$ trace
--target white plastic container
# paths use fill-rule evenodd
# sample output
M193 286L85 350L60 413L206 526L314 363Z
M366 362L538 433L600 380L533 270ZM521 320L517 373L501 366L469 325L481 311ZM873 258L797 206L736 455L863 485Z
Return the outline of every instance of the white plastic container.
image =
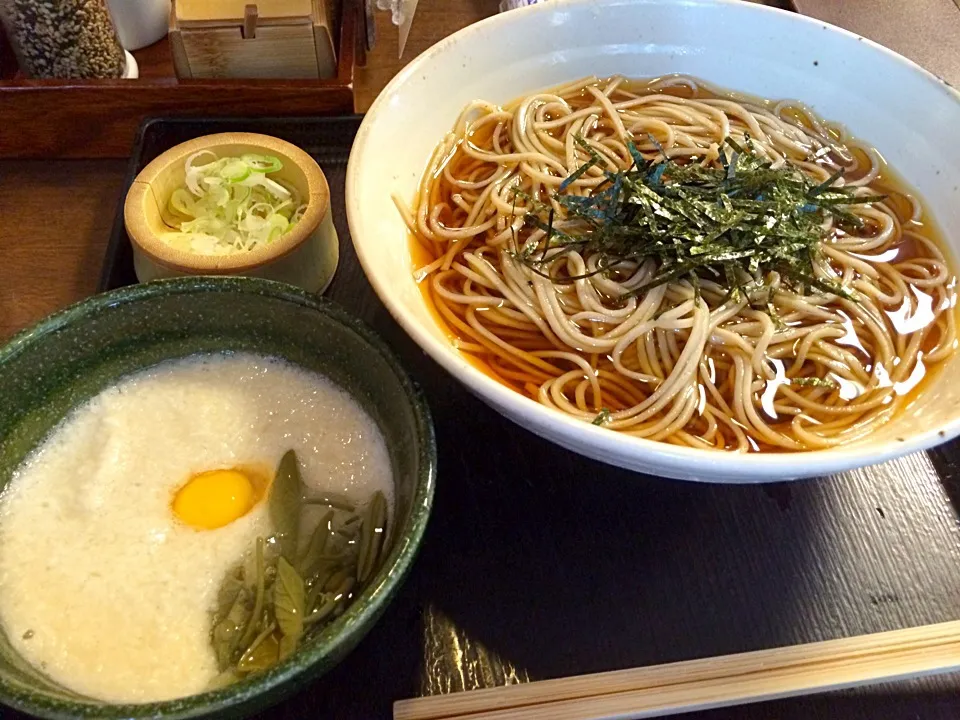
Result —
M171 10L171 0L106 0L115 25L120 42L124 49L131 51L150 45L167 35Z

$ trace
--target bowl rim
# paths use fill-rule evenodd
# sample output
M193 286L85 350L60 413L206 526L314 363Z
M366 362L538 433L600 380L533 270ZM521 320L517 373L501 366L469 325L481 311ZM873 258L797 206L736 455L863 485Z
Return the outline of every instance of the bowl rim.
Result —
M293 252L311 237L329 211L330 197L329 184L320 166L306 151L289 142L266 134L245 132L226 132L206 135L183 142L162 153L141 170L134 179L124 198L123 211L125 228L133 244L150 259L166 268L180 272L196 274L222 274L249 271L273 262ZM264 151L283 154L292 159L307 181L306 210L292 230L283 234L274 242L248 252L226 255L201 255L174 248L157 236L144 218L142 207L145 202L158 202L157 198L152 198L152 183L158 175L172 165L197 152L216 149L226 145L247 145Z
M625 5L625 0L552 0L499 13L471 25L439 41L412 60L383 89L369 109L360 125L348 164L345 193L348 222L355 251L370 283L393 317L426 353L474 394L489 403L509 419L520 424L519 418L525 419L524 427L572 450L605 462L604 458L629 456L634 464L616 463L636 469L644 458L655 458L667 477L706 482L761 482L817 476L875 464L931 447L960 435L960 416L891 443L860 442L850 446L795 452L736 453L680 446L618 433L583 422L507 388L472 364L449 343L442 342L411 317L392 292L384 277L375 272L374 245L362 243L363 211L358 204L361 166L367 163L365 140L383 117L385 122L397 93L411 77L425 74L423 65L473 36L525 19L543 16L542 26L549 27L548 16L576 6L588 6L596 12ZM819 27L852 40L908 68L921 82L932 83L960 106L960 92L913 61L865 37L823 21L778 8L735 0L633 0L632 4L651 6L721 7L727 11L782 19L789 23ZM429 157L424 157L420 174L425 171ZM575 437L575 448L569 443Z
M428 523L436 489L437 449L432 417L422 390L406 371L393 351L366 323L335 302L284 283L258 278L206 276L190 276L128 286L89 297L54 313L13 336L0 350L0 373L7 361L28 351L64 327L112 308L164 296L210 293L258 295L298 305L324 315L355 334L386 363L397 378L415 419L414 434L420 461L407 531L400 535L372 581L340 617L323 630L315 647L302 647L269 670L224 688L161 702L129 704L102 704L43 696L0 679L0 701L17 710L48 720L75 720L80 717L107 720L184 720L247 707L265 707L273 703L266 696L272 693L282 696L283 690L314 679L320 672L318 666L329 659L334 665L367 634L407 576L420 547Z

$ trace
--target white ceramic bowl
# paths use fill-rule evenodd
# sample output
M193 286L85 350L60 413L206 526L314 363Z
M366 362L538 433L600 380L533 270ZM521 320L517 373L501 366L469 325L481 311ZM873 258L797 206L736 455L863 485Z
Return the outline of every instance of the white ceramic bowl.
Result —
M349 163L346 190L348 218L355 247L369 280L394 317L424 350L478 396L516 423L569 449L618 466L667 477L720 482L760 482L820 475L875 463L928 447L960 434L960 355L951 360L921 401L869 438L842 448L801 453L742 454L682 448L623 435L577 421L510 390L481 373L460 355L432 318L413 279L407 232L391 199L393 192L410 201L434 146L450 130L461 108L477 97L503 103L528 92L592 74L648 77L680 72L697 76L714 84L770 98L798 98L808 103L823 117L844 123L854 134L874 145L925 199L956 252L960 241L960 94L909 61L856 35L805 17L736 0L554 0L484 20L442 41L414 60L384 89L362 123Z

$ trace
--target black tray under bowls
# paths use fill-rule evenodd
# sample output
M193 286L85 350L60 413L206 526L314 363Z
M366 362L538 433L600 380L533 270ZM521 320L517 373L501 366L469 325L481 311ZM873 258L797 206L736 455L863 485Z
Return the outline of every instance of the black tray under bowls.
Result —
M287 702L258 716L264 720L319 718L376 720L389 717L394 699L718 655L903 628L960 618L960 447L957 443L865 470L801 482L748 486L721 486L672 481L608 467L566 451L501 418L426 357L395 324L366 281L353 251L344 211L344 172L359 118L248 120L161 119L147 122L138 136L128 180L158 154L185 140L214 132L251 131L278 136L298 145L317 158L330 183L341 252L339 269L327 295L367 321L393 346L427 394L435 418L440 457L436 503L421 553L408 581L375 629L340 666ZM865 689L698 713L696 719L747 718L866 720L960 718L960 674ZM103 270L102 290L135 282L130 246L119 212Z

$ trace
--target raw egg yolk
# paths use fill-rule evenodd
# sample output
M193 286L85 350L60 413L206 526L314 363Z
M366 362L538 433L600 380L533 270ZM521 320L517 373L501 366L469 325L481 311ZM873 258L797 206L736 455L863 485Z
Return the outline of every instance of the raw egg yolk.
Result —
M204 472L192 477L176 494L173 501L173 512L183 522L197 529L210 530L222 527L245 515L255 504L257 499L255 485L250 476L238 470L230 469L223 469Z

